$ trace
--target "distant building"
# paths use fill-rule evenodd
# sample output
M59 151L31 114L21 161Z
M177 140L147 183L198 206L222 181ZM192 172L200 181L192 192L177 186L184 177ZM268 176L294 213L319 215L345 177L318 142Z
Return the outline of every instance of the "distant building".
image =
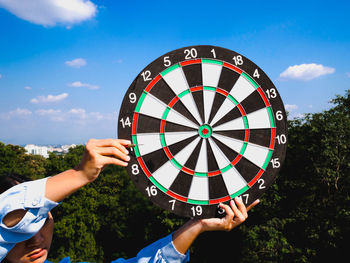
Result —
M44 157L44 158L48 158L49 157L49 153L52 152L58 154L64 154L68 152L70 148L73 148L77 146L75 144L58 146L57 147L49 146L39 146L32 144L28 144L23 148L25 149L27 154L40 155Z
M24 147L25 151L26 149L27 154L40 155L46 158L50 157L49 156L48 151L48 147L44 146L39 146L31 144L29 144Z

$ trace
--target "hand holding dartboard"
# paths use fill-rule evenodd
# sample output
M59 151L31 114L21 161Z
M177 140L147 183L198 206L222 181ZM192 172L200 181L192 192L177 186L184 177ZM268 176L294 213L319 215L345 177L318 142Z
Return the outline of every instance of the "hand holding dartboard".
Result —
M179 215L189 217L206 218L218 216L222 212L218 207L218 203L227 203L236 196L242 196L244 203L248 205L261 196L272 183L276 177L285 157L287 142L287 124L284 106L276 88L264 72L255 64L243 56L233 51L215 46L192 46L175 50L160 57L147 66L136 78L126 92L119 115L118 137L131 140L135 145L127 170L133 181L143 194L159 206Z

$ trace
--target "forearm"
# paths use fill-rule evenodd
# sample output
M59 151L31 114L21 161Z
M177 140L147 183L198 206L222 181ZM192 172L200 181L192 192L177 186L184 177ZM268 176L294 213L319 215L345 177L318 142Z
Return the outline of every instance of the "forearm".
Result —
M47 179L45 191L45 197L50 200L55 202L59 202L79 189L90 182L81 170L75 169L70 169Z
M200 220L190 220L180 228L176 231L174 232L173 237L173 243L178 252L185 254L195 240L198 236L198 235L204 231L203 226Z

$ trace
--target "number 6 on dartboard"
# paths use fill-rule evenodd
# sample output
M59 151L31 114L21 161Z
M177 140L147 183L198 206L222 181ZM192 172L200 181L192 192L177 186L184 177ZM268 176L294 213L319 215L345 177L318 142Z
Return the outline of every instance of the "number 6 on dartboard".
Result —
M284 161L287 144L287 126L285 109L277 89L262 69L241 54L216 46L192 46L175 50L161 56L143 69L135 79L126 92L120 111L118 120L118 137L131 140L135 146L127 171L138 189L155 204L176 214L187 217L204 218L219 216L224 212L217 206L221 203L228 203L237 196L241 196L245 205L249 205L266 191L275 179Z

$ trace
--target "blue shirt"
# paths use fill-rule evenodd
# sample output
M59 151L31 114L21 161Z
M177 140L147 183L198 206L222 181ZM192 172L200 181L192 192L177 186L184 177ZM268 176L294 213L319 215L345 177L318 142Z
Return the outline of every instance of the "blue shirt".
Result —
M9 251L18 243L31 238L39 231L44 224L50 210L59 204L52 201L45 197L45 187L47 178L37 180L16 185L0 195L0 262L4 259ZM177 251L172 241L172 234L161 239L142 249L135 258L125 259L120 258L110 263L163 263L170 262L174 263L189 262L189 251L184 255ZM7 214L17 209L27 209L26 214L18 224L12 227L7 227L2 221ZM71 263L70 258L68 257L61 260L60 263ZM44 262L51 263L49 260Z

